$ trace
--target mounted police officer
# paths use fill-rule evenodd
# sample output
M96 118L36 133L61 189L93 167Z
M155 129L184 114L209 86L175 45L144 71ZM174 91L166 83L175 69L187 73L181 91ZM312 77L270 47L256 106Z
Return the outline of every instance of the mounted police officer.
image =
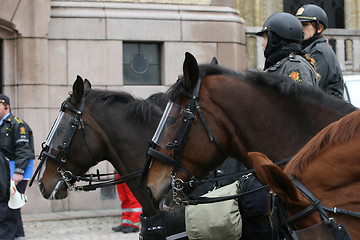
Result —
M284 74L288 76L296 82L310 84L314 86L318 86L318 78L313 66L309 62L305 55L306 53L301 48L300 44L303 38L303 32L301 23L297 18L290 14L282 12L280 13L276 13L270 16L265 22L261 31L256 34L256 35L264 37L263 50L264 50L265 62L264 70L270 73Z
M32 130L30 128L24 121L14 116L10 110L10 100L5 94L0 94L0 149L1 155L4 155L7 160L15 160L15 172L12 177L16 185L17 189L20 193L24 193L28 181L23 180L23 175L29 160L34 158L34 150ZM1 199L0 204L0 239L14 239L18 240L25 239L21 216L20 209L10 209L8 206L9 195L5 199ZM10 182L10 174L5 175L1 175L2 180Z
M305 36L302 45L302 49L308 53L316 67L316 71L320 76L319 86L328 94L333 95L341 99L343 98L344 85L343 76L339 62L333 50L324 36L323 31L327 28L328 20L326 13L322 8L312 4L306 4L299 8L296 14L296 16L302 24Z

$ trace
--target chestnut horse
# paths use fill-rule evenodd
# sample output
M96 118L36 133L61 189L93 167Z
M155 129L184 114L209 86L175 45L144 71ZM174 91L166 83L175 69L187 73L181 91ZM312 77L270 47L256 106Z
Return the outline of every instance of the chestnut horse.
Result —
M289 217L293 216L311 205L307 199L301 194L290 178L296 177L304 185L320 200L325 207L350 210L359 214L360 210L360 153L359 149L360 143L360 110L357 110L338 121L331 124L320 132L305 145L287 165L284 170L276 166L264 154L258 153L248 153L253 162L256 174L261 181L268 184L274 193L278 194L283 201ZM337 214L329 213L330 217L336 218L337 223L342 223L346 228L350 234L352 239L360 239L360 233L358 229L360 225L360 218L342 214L338 209ZM313 226L321 221L319 212L316 211L311 214L300 219L292 224L296 230L306 229Z
M119 91L96 90L92 89L89 81L83 81L79 75L73 85L73 91L71 95L62 105L61 111L62 119L68 120L63 125L58 117L59 127L53 126L54 134L50 133L47 145L42 152L42 165L39 176L39 186L44 199L62 199L67 197L67 190L73 186L73 179L66 179L66 174L70 173L74 175L81 176L91 167L103 160L109 161L121 176L141 170L144 164L146 150L148 146L148 139L152 136L161 117L162 110L158 105L166 105L167 99L166 94L159 94L153 95L147 100L135 98L128 93ZM139 176L126 182L129 187L143 208L143 212L148 216L155 215L155 210L146 192L136 190ZM69 135L71 127L78 130ZM50 146L54 141L56 146ZM58 147L59 144L68 146Z
M244 74L232 71L218 65L204 64L199 66L195 58L190 53L186 53L183 68L183 79L179 80L169 89L168 93L171 101L166 109L153 138L153 147L148 149L148 153L153 156L152 161L148 161L142 176L142 183L146 181L156 207L171 187L175 185L187 180L205 177L208 172L222 163L226 156L230 156L244 163L247 168L252 168L252 161L248 156L248 152L255 151L263 152L275 162L294 155L303 146L318 132L329 124L355 110L354 106L331 96L326 95L318 88L290 81L288 77L261 72L249 71Z

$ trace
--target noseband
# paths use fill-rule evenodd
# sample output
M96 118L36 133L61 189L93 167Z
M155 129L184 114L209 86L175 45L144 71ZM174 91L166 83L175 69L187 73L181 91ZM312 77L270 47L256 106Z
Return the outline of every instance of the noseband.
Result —
M174 167L170 175L171 177L171 184L174 196L173 199L178 204L181 202L178 196L179 193L183 194L182 191L184 187L184 183L182 179L176 177L178 170L182 171L190 179L189 186L192 187L191 182L196 180L196 177L189 172L183 165L181 162L188 139L191 126L193 122L196 118L195 111L197 112L204 126L210 141L215 145L218 150L224 157L225 159L228 155L219 145L212 134L205 120L205 118L198 103L200 88L203 76L200 76L192 93L185 92L183 95L190 99L188 106L180 112L183 118L180 128L172 142L167 142L165 149L173 151L173 157L160 152L156 149L157 145L152 141L150 141L147 153L147 160L140 181L138 188L141 189L145 184L151 163L154 158ZM178 81L183 77L179 76Z
M75 190L76 188L74 181L74 174L69 170L65 166L65 164L70 145L75 134L78 129L82 129L86 144L92 158L94 162L97 162L95 156L90 147L88 139L85 132L85 128L84 123L81 117L84 109L85 103L85 98L83 97L80 104L79 109L74 108L69 102L71 97L71 95L62 103L60 111L61 113L65 113L65 110L69 110L76 115L69 119L69 124L70 128L66 129L65 137L63 139L62 143L57 146L57 150L59 150L56 156L50 153L50 147L45 144L42 144L42 150L39 156L40 163L35 171L31 180L30 181L29 186L31 186L35 178L39 172L42 166L46 159L50 159L58 164L59 166L57 170L61 176L61 180L66 184L69 190Z

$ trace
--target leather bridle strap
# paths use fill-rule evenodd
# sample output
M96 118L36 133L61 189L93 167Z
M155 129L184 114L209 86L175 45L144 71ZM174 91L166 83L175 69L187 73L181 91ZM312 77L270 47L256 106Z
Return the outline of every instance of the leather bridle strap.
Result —
M156 150L157 149L150 148L149 147L148 152L149 155L158 159L161 159L161 161L175 167L175 168L180 169L189 177L191 178L192 176L185 168L181 163L181 162L175 160L171 157Z
M297 179L294 176L292 179L293 182L299 190L299 191L314 205L309 207L297 214L295 214L300 216L296 216L297 218L300 218L307 215L312 212L312 211L317 210L319 211L322 218L325 219L329 219L328 215L327 215L326 211L331 212L335 214L343 214L348 215L354 217L360 218L360 212L356 212L349 210L333 207L335 208L332 208L326 207L322 205L320 200L315 197L312 192ZM291 222L298 220L296 219ZM295 217L293 216L291 219Z
M204 116L198 103L198 101L195 101L195 103L196 109L208 135L209 139L216 147L221 154L225 157L229 156L228 155L221 147L217 142L214 137L210 129L207 124Z
M184 186L187 185L195 186L213 182L219 181L227 179L237 179L242 176L251 173L255 173L255 170L253 169L248 169L242 171L225 174L219 176L203 179L198 179L186 182L183 183ZM273 163L278 166L284 164L288 163L292 158L294 156L292 156Z
M313 211L318 210L323 220L327 220L330 218L329 217L324 208L320 200L318 200L312 192L296 178L292 176L292 180L295 185L298 189L309 201L312 205L304 210L295 215L296 218L298 218L292 221L294 221L299 219L309 214Z

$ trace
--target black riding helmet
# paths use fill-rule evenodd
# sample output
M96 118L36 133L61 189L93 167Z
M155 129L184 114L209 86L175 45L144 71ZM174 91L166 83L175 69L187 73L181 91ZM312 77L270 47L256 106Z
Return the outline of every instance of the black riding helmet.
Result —
M276 13L270 16L265 22L260 32L255 34L262 37L265 32L268 36L268 41L264 53L265 58L267 58L279 49L281 49L292 43L300 44L304 36L302 26L299 20L294 16L288 13L280 12L281 13Z
M299 43L302 41L303 37L303 33L302 26L298 19L292 15L288 13L282 12L278 13L276 13L270 16L265 22L260 32L256 33L256 35L261 36L266 32L271 32L275 33L281 38L289 40L295 42Z
M323 9L316 5L312 4L307 4L305 5L304 5L297 10L296 16L300 21L301 22L309 22L316 21L317 25L320 23L324 26L324 30L327 28L328 24L328 18L326 13Z

